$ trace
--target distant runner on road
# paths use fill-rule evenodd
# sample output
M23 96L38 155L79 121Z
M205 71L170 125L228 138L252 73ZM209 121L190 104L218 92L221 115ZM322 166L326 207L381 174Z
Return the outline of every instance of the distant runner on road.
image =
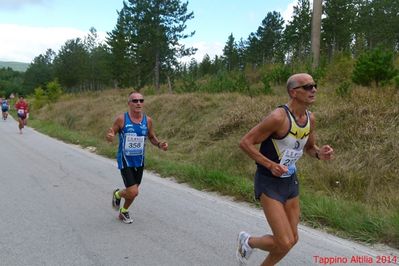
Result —
M18 100L15 105L15 108L17 111L18 120L19 124L19 128L20 134L22 134L22 130L27 124L27 119L29 116L29 105L22 95L20 95Z
M4 97L5 98L1 98L0 101L2 112L2 116L3 120L6 120L8 116L9 107L9 103L8 100Z
M255 248L261 249L269 252L261 266L275 265L282 259L298 241L298 227L300 213L299 198L299 184L297 176L296 162L300 159L304 151L310 156L320 160L331 160L333 155L333 150L328 144L319 148L316 144L315 127L315 115L306 109L316 101L317 86L311 75L304 73L291 75L287 82L287 91L290 98L287 104L280 106L273 111L262 121L248 132L240 141L240 148L256 161L257 169L254 180L255 196L260 202L273 234L255 237L243 231L238 234L238 246L236 254L237 258L241 264L245 264ZM260 143L260 150L255 146Z
M168 149L168 143L159 141L154 132L152 119L144 113L142 109L144 105L144 99L143 95L137 92L131 92L128 98L128 112L118 115L112 126L107 132L106 139L110 142L112 142L117 132L119 135L119 146L117 156L118 168L119 168L126 188L122 190L114 189L112 197L112 204L115 209L119 211L119 217L123 222L128 224L133 222L128 211L128 209L138 194L143 174L144 166L145 142L147 137L152 144L165 151ZM120 207L121 198L124 198L124 202L123 207Z

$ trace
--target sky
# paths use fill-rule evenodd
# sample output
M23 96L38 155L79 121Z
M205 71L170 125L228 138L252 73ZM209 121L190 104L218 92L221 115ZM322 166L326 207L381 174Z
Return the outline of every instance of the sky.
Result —
M115 28L118 16L117 12L123 7L123 0L0 0L0 61L10 61L30 63L37 56L45 53L47 49L51 49L58 53L59 49L63 46L68 39L83 38L88 34L91 27L95 28L102 39ZM194 58L201 62L206 53L212 58L216 55L221 55L229 35L233 34L236 41L247 38L249 34L256 31L268 12L278 11L287 22L291 18L293 7L298 0L189 0L188 10L194 12L194 18L187 22L187 32L196 31L194 36L180 42L189 47L194 47L198 49Z

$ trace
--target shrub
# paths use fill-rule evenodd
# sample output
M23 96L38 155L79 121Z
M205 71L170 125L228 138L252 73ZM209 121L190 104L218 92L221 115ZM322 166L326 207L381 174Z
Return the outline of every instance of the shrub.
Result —
M35 88L34 93L34 100L33 104L34 108L40 109L40 108L49 103L53 103L57 101L59 99L63 92L61 87L57 80L55 80L48 83L47 84L45 88L39 87Z
M48 99L46 95L45 96L45 91L40 87L38 87L34 89L34 98L33 105L34 109L39 109L45 105L48 101Z
M351 91L350 82L346 80L340 83L336 90L336 94L341 97L345 97L349 95L350 95Z
M193 75L185 75L178 81L180 82L177 82L175 90L180 93L187 92L193 92L197 90L198 90L198 85L197 87L196 81Z
M291 72L288 66L286 65L277 65L277 66L273 68L268 76L268 80L275 83L276 84L283 84L287 81L291 74Z
M233 81L227 72L218 72L215 77L211 77L208 87L208 92L230 92L234 91L235 84L234 83L234 79Z
M360 85L366 86L370 86L373 81L377 87L382 83L380 82L388 81L394 77L397 73L397 71L394 67L393 60L393 53L389 51L385 51L380 48L375 49L362 54L356 62L352 77L353 82Z
M399 75L395 76L393 79L395 88L398 89L399 89Z
M46 93L49 101L52 102L53 102L57 101L62 94L62 92L63 92L60 84L59 84L57 80L56 80L49 82L46 86Z
M262 78L262 81L264 85L263 90L264 88L264 93L268 95L272 94L273 93L270 83L270 78L271 80L270 76L266 75Z
M325 81L332 83L339 84L345 82L350 79L351 79L351 73L353 72L354 64L354 60L348 55L346 55L341 53L336 55L335 55L331 63L331 64L328 65L326 70Z
M244 73L240 72L234 75L235 80L234 81L234 90L240 92L246 93L249 91L249 87L250 87L248 82L246 78Z

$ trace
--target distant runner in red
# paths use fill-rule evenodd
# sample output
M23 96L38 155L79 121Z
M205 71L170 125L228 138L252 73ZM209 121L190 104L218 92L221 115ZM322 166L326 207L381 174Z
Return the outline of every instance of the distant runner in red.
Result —
M27 123L27 119L29 115L29 106L28 104L22 95L21 95L15 105L15 108L17 111L19 126L20 134L22 134L22 130Z

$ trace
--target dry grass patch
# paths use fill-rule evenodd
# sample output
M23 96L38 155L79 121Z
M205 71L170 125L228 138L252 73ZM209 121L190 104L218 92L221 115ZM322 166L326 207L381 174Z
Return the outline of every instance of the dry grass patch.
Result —
M330 143L336 151L336 160L329 162L321 162L310 159L301 160L299 169L303 184L312 190L354 201L365 202L373 206L386 207L399 207L399 197L395 188L399 187L399 173L397 161L399 157L398 131L399 117L398 103L399 99L397 91L393 90L379 91L355 87L350 98L341 98L334 95L332 89L319 91L317 103L311 108L317 119L317 135L319 144ZM145 112L154 119L154 127L159 138L169 141L170 151L162 155L164 159L189 163L233 175L252 179L255 168L253 161L248 159L237 146L241 137L267 114L277 106L286 103L288 99L284 89L279 89L277 95L252 97L234 93L209 94L205 93L177 94L164 94L157 96L146 96ZM53 121L69 129L79 131L86 135L103 139L106 129L111 125L117 114L127 111L127 98L130 90L110 90L101 92L80 94L77 98L68 94L58 103L39 110L35 115L41 119ZM149 156L157 156L157 149L149 149Z

